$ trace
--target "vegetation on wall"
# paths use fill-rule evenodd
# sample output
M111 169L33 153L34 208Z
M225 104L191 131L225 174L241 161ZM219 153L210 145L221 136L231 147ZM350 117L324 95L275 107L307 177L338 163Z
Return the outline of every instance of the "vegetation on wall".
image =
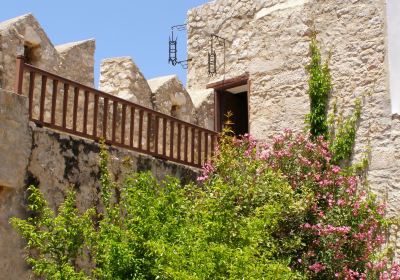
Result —
M331 116L328 115L328 109L330 94L333 88L329 64L331 54L330 52L326 61L322 61L321 53L315 28L311 35L310 46L310 62L306 68L309 75L309 86L308 93L310 100L310 112L306 117L306 121L310 133L313 139L320 136L329 141L330 150L332 153L332 163L337 164L348 164L352 156L354 144L355 144L357 124L361 115L362 105L360 99L356 99L354 111L350 117L344 119L342 115L337 116L337 111L336 104Z
M284 178L293 191L292 195L298 203L300 213L292 216L293 220L286 216L283 228L275 228L284 236L298 237L299 243L294 242L295 238L290 240L291 248L285 248L291 261L289 267L295 271L300 271L305 278L310 279L400 279L399 266L393 259L392 251L381 251L383 245L386 241L386 234L390 221L384 218L385 205L378 202L374 194L370 193L358 178L332 163L333 156L329 149L329 143L320 136L312 140L305 134L295 134L287 129L283 134L275 136L271 145L260 144L250 136L239 139L222 138L220 155L210 168L206 169L202 177L206 182L221 178L231 184L235 182L246 186L249 181L256 181L257 176L267 170L275 172ZM248 178L242 182L236 178Z
M75 207L75 194L71 191L57 213L50 210L38 188L29 187L28 205L31 215L27 220L13 218L11 222L27 241L28 262L36 275L50 279L338 279L384 279L400 275L400 267L391 260L389 252L381 253L380 248L385 242L389 221L384 218L385 207L377 202L373 195L365 191L354 176L343 173L339 167L330 163L332 158L327 142L321 136L312 141L306 135L300 134L296 135L288 130L274 138L271 146L261 144L249 136L236 138L225 132L221 138L219 148L213 162L205 165L198 184L182 186L177 179L169 178L159 183L149 173L135 174L127 177L123 185L113 182L107 168L107 153L103 150L101 154L101 193L103 205L80 213Z
M351 116L344 119L341 115L337 118L333 117L333 120L331 124L330 150L333 156L331 161L336 164L345 163L349 162L353 155L353 148L355 143L357 127L357 124L361 116L362 104L360 99L356 99L355 103L355 107L354 111Z
M107 169L107 154L103 149L100 162L101 176L101 194L103 206L96 210L91 209L79 215L74 204L74 193L70 192L67 199L56 214L49 209L39 190L33 186L29 188L29 206L32 216L26 220L12 219L13 224L27 241L28 263L32 265L34 273L47 279L241 279L246 276L255 279L295 279L300 278L301 273L291 271L289 265L288 250L300 242L298 236L273 236L277 226L284 223L287 217L294 219L302 210L302 201L298 201L290 187L285 180L271 171L263 172L256 181L246 184L247 191L239 181L233 184L219 180L203 184L201 188L194 184L183 186L175 179L169 178L162 182L157 182L149 173L135 174L128 177L123 184L119 185L112 181ZM88 265L83 270L78 264L86 259ZM244 182L251 174L240 180Z
M329 96L332 89L331 76L329 66L329 58L324 62L322 61L321 54L316 36L317 34L314 30L311 35L310 48L310 53L311 59L309 65L307 65L306 69L309 74L308 86L309 85L308 93L310 100L310 113L306 116L306 120L309 125L310 134L314 137L323 136L326 140L328 137L328 119L327 115Z

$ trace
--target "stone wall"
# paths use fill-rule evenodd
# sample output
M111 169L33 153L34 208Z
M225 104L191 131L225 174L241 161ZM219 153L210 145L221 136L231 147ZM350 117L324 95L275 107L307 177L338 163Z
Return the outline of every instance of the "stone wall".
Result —
M23 244L19 237L9 224L10 217L22 217L24 212L24 194L25 176L30 155L32 138L28 123L27 105L27 101L26 97L13 94L0 89L0 155L2 159L2 163L0 166L0 272L0 279L28 279L28 269L23 257Z
M333 51L330 63L334 87L330 101L336 103L345 116L351 113L356 97L361 98L364 102L361 120L357 133L356 154L355 161L359 159L369 146L371 162L369 173L370 186L382 198L389 201L388 212L389 216L399 215L400 211L400 179L399 162L397 156L400 127L398 117L392 117L388 81L385 0L350 1L330 0L323 1L313 0L217 0L188 11L188 54L191 59L188 71L188 87L189 93L205 90L208 84L249 73L250 88L249 97L249 112L250 132L259 139L265 140L288 127L300 132L304 127L304 117L309 111L309 101L306 92L308 87L305 66L309 60L309 36L313 27L317 30L325 58L328 50ZM226 66L223 65L223 50L217 46L217 76L208 77L207 56L209 49L209 36L212 32L226 39ZM207 105L212 99L202 98L197 103L196 108Z
M308 46L310 31L314 20L316 29L320 32L319 37L325 50L332 49L333 55L331 63L335 87L334 97L347 107L353 104L352 100L363 92L378 89L381 93L386 88L385 48L384 1L354 1L350 3L336 0L324 1L267 1L257 0L234 1L218 0L189 11L188 16L189 34L188 49L191 60L188 72L188 92L204 89L209 83L239 76L246 72L250 73L251 88L250 99L250 125L258 138L265 138L288 126L302 128L304 117L308 110L308 99L305 93L307 88L307 77L304 67L308 61ZM223 51L217 48L218 64L218 75L213 77L208 77L207 56L209 49L209 36L212 32L227 39L225 74L223 71ZM388 116L390 111L381 112ZM387 96L383 100L389 101Z
M68 189L73 188L77 193L78 208L83 209L99 204L99 144L93 141L38 127L28 121L27 97L0 90L0 156L4 161L0 168L0 280L29 279L29 269L25 263L23 255L23 242L9 224L9 218L14 217L26 217L25 200L25 189L27 185L33 184L39 187L52 208L56 209L64 199ZM163 179L167 174L180 178L185 183L196 178L198 170L146 156L127 150L110 147L110 170L115 180L121 181L127 173L139 171L150 171L159 179Z
M2 66L3 70L1 83L2 88L10 91L14 90L16 58L17 54L24 54L24 46L28 46L31 50L29 53L30 57L29 62L36 66L41 67L50 72L56 72L60 61L58 54L53 45L37 21L30 13L4 22L0 22L1 50L3 59L2 60Z
M100 76L99 89L105 92L149 108L153 107L151 100L152 92L143 75L139 69L130 57L119 57L115 58L109 58L102 61L100 71Z
M99 191L100 185L98 180L100 175L98 166L100 149L99 144L93 141L57 132L49 129L32 126L32 146L31 155L27 169L26 183L31 183L38 184L53 208L60 204L65 197L66 191L70 186L77 191L78 208L82 209L86 209L92 205L97 205L99 202ZM157 159L124 149L109 147L110 159L110 170L113 176L116 181L121 181L130 173L144 171L151 171L157 179L161 180L167 175L173 176L179 178L185 183L195 180L198 170Z
M26 108L27 106L27 98L0 89L0 152L2 160L4 164L0 164L0 186L8 188L16 189L23 185L24 181L23 173L25 173L26 168L30 154L31 144L31 136L28 123L28 116ZM11 149L13 152L9 153Z
M389 168L380 170L380 172L374 172L375 183L386 182L387 185L386 192L389 208L389 214L394 215L399 215L400 211L400 171L399 173L400 167L400 115L393 115L391 123L391 130L390 147L393 154L386 160L393 160L392 164L388 166ZM390 238L392 242L397 244L397 255L400 255L399 251L400 227L395 225L392 229ZM383 161L386 159L382 157L381 160Z
M15 70L16 58L17 54L26 54L28 62L33 65L48 71L76 81L86 85L93 86L94 78L94 55L95 45L94 40L81 41L58 46L55 47L49 39L44 31L32 14L28 14L5 21L0 23L0 54L0 58L1 86L2 88L10 91L14 90ZM23 50L26 46L26 51Z
M14 90L16 55L24 53L28 63L48 71L89 86L93 87L93 73L95 40L89 40L54 46L33 16L29 14L0 23L0 156L5 162L0 168L0 279L28 279L30 272L24 260L23 251L24 244L9 223L11 217L26 217L25 192L26 186L33 184L39 187L52 208L56 209L64 199L68 189L73 188L77 193L78 208L85 209L99 203L99 177L98 160L99 146L96 142L38 127L29 122L27 98L28 85L26 72L22 96L9 92ZM152 92L144 76L129 57L106 59L102 62L100 85L101 89L109 93L152 109L158 103L157 110L170 114L173 107L177 109L175 117L194 123L196 119L193 105L187 92L176 78L170 79ZM150 170L159 180L169 175L180 178L184 183L195 179L198 170L122 149L108 148L111 156L110 164L111 172L117 181L122 180L127 173ZM55 121L57 125L61 125L64 90L62 83L58 85ZM36 76L34 89L33 116L38 118L41 76ZM45 108L51 108L53 84L48 81L46 89ZM67 126L72 123L73 94L68 94ZM83 102L78 104L78 131L82 128ZM93 120L93 104L94 100L90 99L88 118ZM50 122L50 112L45 110L44 120ZM102 102L99 109L101 126ZM113 114L110 109L109 122ZM91 121L87 128L91 130ZM120 116L116 123L120 124ZM158 97L153 100L155 93ZM145 120L144 127L148 126Z
M0 23L0 88L10 91L14 91L14 87L16 75L16 60L17 54L24 54L26 62L40 68L50 72L89 86L93 87L94 81L94 62L95 40L89 40L70 43L57 46L54 46L47 36L45 32L32 14L28 14ZM36 76L35 81L34 90L33 115L38 118L39 112L39 101L41 80L41 76ZM62 118L62 102L63 98L57 98L56 124L61 124ZM70 94L68 100L67 122L71 124L72 118L73 98L73 94ZM52 83L47 82L46 104L46 108L52 108L49 105L51 101L50 95L52 91ZM25 78L23 84L23 91L27 96L28 90L28 73L25 73ZM50 110L45 110L44 118L46 122L50 120ZM63 95L63 85L59 83L58 88L59 97ZM83 111L83 104L79 104L79 111ZM92 106L92 100L88 106Z
M190 96L176 75L171 75L169 76L159 77L147 81L151 89L152 93L153 104L154 110L174 117L187 122L192 123L196 122L194 105Z
M214 109L215 111L214 104L214 89L204 89L202 90L190 90L189 93L196 111L195 117L196 119L196 123L200 126L204 127L211 130L215 130L215 114Z
M94 85L94 63L95 41L93 38L88 40L73 42L69 43L55 46L55 48L60 57L61 62L60 62L58 70L59 75L66 77L74 81L76 81L88 86L93 87Z

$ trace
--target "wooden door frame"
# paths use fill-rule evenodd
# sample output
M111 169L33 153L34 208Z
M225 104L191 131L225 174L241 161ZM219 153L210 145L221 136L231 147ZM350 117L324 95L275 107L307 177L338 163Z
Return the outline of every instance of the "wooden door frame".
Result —
M248 84L247 95L247 99L248 129L250 132L250 106L249 101L250 87L250 83L249 74L248 73L229 79L213 83L207 84L206 88L209 89L211 88L214 89L214 130L220 133L222 129L221 122L221 114L220 110L221 96L221 92L226 90L232 88Z

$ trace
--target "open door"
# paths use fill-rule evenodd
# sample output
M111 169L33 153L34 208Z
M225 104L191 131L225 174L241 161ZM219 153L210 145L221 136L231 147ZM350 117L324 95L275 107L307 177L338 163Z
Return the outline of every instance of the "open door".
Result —
M229 111L231 114L230 120L232 123L231 128L236 135L242 135L249 132L248 127L248 116L247 91L237 93L233 93L228 91L218 91L217 93L219 96L219 109L218 111L220 123L219 124L219 131L221 131L228 120L227 117Z
M232 123L231 128L236 135L242 135L249 132L248 102L248 76L244 75L236 78L209 85L208 88L215 88L215 111L216 115L215 124L215 128L218 132L222 131L227 120L227 115L229 111L232 115L230 119Z

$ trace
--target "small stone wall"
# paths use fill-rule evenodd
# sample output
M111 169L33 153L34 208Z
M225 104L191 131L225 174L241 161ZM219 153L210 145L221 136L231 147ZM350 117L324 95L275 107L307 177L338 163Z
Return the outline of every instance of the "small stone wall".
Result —
M139 104L148 108L152 108L153 106L151 100L152 92L143 75L136 65L130 57L118 57L116 58L110 58L106 59L101 62L100 77L99 89L105 92L135 103Z
M28 268L24 261L23 248L23 244L21 240L14 230L10 227L9 220L12 217L23 217L25 212L24 205L24 196L25 176L30 155L32 138L28 123L27 106L27 99L23 96L19 96L0 89L0 157L2 160L0 167L0 280L17 279L28 279Z
M55 47L49 39L44 31L32 14L27 14L0 23L0 68L1 88L11 91L14 90L16 58L17 54L23 55L27 55L27 62L45 70L65 77L89 86L93 86L94 78L94 56L95 44L94 40L89 40L60 45ZM28 49L24 51L24 46Z
M56 209L64 199L68 189L73 188L77 193L78 208L83 210L98 204L100 200L99 193L99 144L93 141L39 127L28 121L27 97L0 90L0 156L3 160L0 171L0 280L17 280L29 278L29 269L25 263L23 253L23 242L9 224L10 217L26 217L25 202L25 187L32 184L39 187L52 208ZM169 175L179 178L185 183L195 180L199 170L122 149L110 147L110 170L115 180L121 181L127 173L142 171L151 171L159 180Z
M192 123L196 123L195 113L195 109L191 98L186 90L176 75L171 75L169 76L159 77L147 81L151 89L153 102L154 110L174 117L187 122Z
M93 141L61 133L45 128L39 128L33 125L32 128L32 148L31 155L27 169L26 182L28 184L32 183L39 186L44 193L47 200L50 201L50 205L54 208L62 202L66 194L66 190L70 187L77 191L78 208L82 209L86 209L92 205L97 205L99 202L99 192L100 186L99 181L100 175L98 166L100 149L99 144ZM167 175L176 177L181 179L183 183L187 183L196 179L198 170L181 165L168 162L127 150L118 148L109 147L110 158L109 167L111 173L116 181L121 181L130 173L144 171L151 171L157 179L162 180Z
M196 110L196 123L200 126L204 127L211 130L216 130L215 125L215 106L214 102L215 98L215 94L213 89L205 89L201 90L192 90L188 92L193 102L194 106Z

